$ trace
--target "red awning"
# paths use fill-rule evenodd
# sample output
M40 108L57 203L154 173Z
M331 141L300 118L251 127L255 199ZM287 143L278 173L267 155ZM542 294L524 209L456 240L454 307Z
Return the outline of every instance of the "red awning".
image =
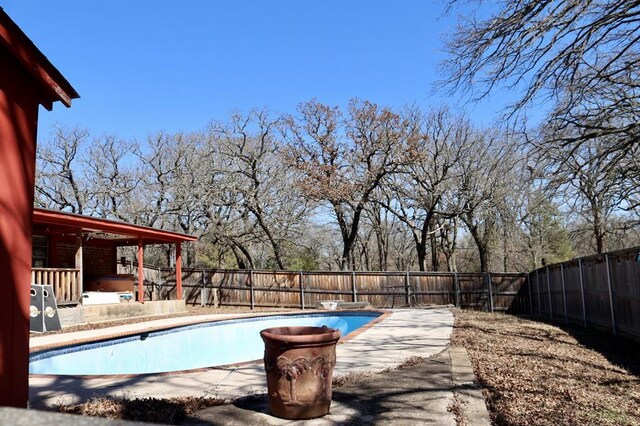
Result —
M33 219L34 233L39 232L56 233L70 235L75 235L79 231L86 236L97 239L114 241L118 246L137 245L140 239L145 244L156 244L179 243L193 241L197 241L197 237L191 235L162 230L118 221L38 208L34 208Z

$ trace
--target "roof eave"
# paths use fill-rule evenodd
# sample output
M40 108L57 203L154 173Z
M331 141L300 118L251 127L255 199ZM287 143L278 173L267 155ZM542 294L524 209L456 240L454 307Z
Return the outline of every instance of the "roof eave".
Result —
M126 236L128 240L142 239L144 243L151 244L192 242L199 240L195 236L168 231L121 222L63 212L34 208L33 217L34 224L44 224L74 227L85 231L96 232L107 232Z
M11 19L0 6L0 44L5 46L11 53L24 67L27 72L38 82L48 97L39 101L47 110L51 110L55 101L61 101L67 108L71 106L72 99L79 98L79 94L17 25Z

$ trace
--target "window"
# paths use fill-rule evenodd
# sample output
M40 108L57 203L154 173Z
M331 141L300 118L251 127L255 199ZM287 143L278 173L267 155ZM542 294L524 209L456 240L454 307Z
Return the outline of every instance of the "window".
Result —
M32 267L47 267L49 262L48 261L49 246L47 236L33 235L32 240Z

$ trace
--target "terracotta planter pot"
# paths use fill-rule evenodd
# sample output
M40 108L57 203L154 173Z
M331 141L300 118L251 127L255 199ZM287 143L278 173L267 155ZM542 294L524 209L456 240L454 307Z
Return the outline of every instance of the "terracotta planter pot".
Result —
M264 329L260 333L265 345L264 363L267 378L269 407L273 415L285 419L308 419L323 416L329 412L332 395L332 375L336 360L335 355L336 344L340 337L340 331L326 327L307 327L294 326Z

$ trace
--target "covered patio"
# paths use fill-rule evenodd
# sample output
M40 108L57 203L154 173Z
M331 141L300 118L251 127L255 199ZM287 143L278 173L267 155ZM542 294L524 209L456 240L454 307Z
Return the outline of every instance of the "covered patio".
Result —
M116 292L133 292L136 284L135 299L143 304L145 300L144 277L144 246L152 244L175 244L176 300L182 300L182 243L196 241L194 236L116 221L57 211L35 208L33 214L33 249L31 283L52 285L58 305L77 305L82 303L83 293L89 291ZM133 246L137 247L137 275L118 274L118 247Z

